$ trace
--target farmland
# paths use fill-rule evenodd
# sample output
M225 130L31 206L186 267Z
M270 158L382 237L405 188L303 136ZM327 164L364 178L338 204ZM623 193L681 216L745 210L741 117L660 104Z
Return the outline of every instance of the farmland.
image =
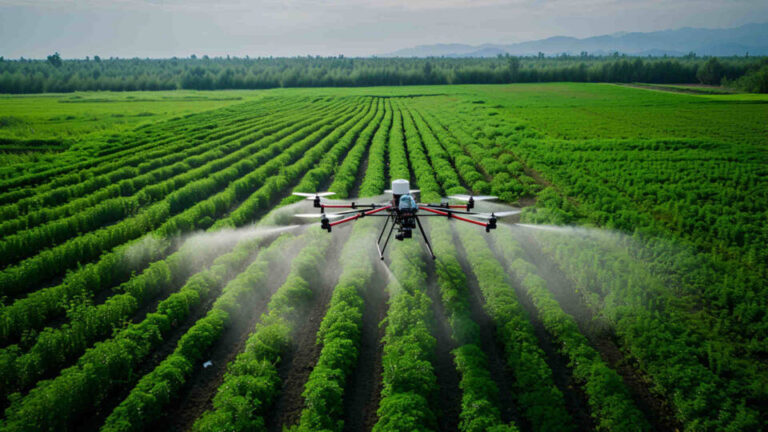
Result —
M0 429L10 431L264 430L341 431L766 430L768 426L768 97L762 95L680 93L614 85L557 83L193 92L82 93L0 97ZM310 207L290 192L334 191L337 199L374 200L397 178L409 179L427 203L458 193L495 194L502 203L524 208L519 222L491 232L432 218L426 227L438 258L431 260L418 240L396 242L381 263L374 244L379 226L369 217L327 234L316 225L298 227L290 214Z

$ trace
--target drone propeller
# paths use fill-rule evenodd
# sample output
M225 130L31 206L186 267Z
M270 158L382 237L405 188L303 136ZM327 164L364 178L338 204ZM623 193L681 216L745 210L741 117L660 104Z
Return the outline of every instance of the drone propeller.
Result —
M450 199L454 199L462 201L471 201L469 200L479 201L496 199L499 197L493 196L479 195L477 196L460 194L458 195L452 195L447 197Z
M303 218L316 218L320 217L333 218L342 217L347 213L306 213L302 214L297 214L293 215L296 217Z
M305 197L308 199L314 199L320 197L324 197L334 195L336 194L333 192L325 192L311 193L297 192L293 192L293 195Z
M508 211L492 213L479 213L471 214L471 216L483 219L487 219L498 218L509 216L521 213L518 209L514 211Z

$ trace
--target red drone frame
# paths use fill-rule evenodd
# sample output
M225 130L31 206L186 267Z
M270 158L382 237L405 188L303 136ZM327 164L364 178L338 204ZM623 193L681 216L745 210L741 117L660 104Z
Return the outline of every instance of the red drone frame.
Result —
M393 231L397 227L395 239L401 241L412 237L412 232L417 226L424 239L427 249L434 260L435 257L428 238L423 228L419 218L426 216L441 216L473 224L484 227L487 232L497 227L497 218L519 213L519 211L510 211L495 213L477 213L469 211L474 208L475 201L494 199L497 197L485 196L455 195L447 197L467 202L461 205L452 205L445 201L439 204L417 203L411 195L420 191L410 190L408 180L396 180L392 182L392 189L385 192L392 193L393 198L390 202L364 204L352 202L348 204L327 204L322 202L322 198L335 194L331 192L309 193L294 192L294 195L303 196L314 201L314 208L320 208L320 214L298 214L297 217L315 217L320 216L321 227L329 232L335 226L370 216L387 218L377 240L377 246L380 257L383 261L386 248ZM335 213L326 213L325 209L351 209ZM382 247L381 241L388 226L390 226L389 232ZM488 220L480 221L463 216L468 216ZM426 212L426 214L418 214L419 210ZM338 220L330 221L335 218L343 218Z

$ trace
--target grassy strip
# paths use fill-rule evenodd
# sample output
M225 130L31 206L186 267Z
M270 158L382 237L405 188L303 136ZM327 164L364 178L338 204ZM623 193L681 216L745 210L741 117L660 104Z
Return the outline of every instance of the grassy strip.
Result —
M277 372L277 367L285 350L291 342L292 333L301 313L315 294L312 286L325 261L326 252L331 243L330 236L318 229L312 229L307 232L309 243L291 263L291 270L286 281L273 295L261 320L247 340L245 349L229 366L223 382L213 400L213 410L205 412L193 427L199 431L239 431L264 429L264 416L280 390L280 379ZM108 419L105 431L116 431L139 430L140 423L131 422L129 427L112 427Z

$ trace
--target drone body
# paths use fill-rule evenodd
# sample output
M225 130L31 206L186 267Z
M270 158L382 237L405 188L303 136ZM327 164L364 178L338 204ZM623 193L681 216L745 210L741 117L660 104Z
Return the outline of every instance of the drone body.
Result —
M425 241L426 246L433 259L435 258L430 242L421 224L420 217L433 216L441 216L485 227L486 232L496 228L497 217L520 213L516 211L488 214L470 212L474 207L475 201L492 199L496 198L489 196L474 196L459 195L448 197L468 202L462 205L452 205L445 201L438 204L430 204L418 203L413 196L420 190L411 190L408 180L397 179L392 182L392 189L385 191L392 194L392 199L388 202L377 204L364 204L352 202L348 204L326 204L321 201L323 197L333 195L332 191L312 194L295 192L294 195L303 196L314 201L314 207L320 208L320 214L300 214L295 216L304 217L320 217L321 227L330 233L333 226L353 221L366 216L386 217L385 221L377 241L377 246L380 258L384 260L384 252L392 234L396 228L395 239L400 241L413 238L413 230L418 228ZM326 213L325 209L351 209L335 213ZM487 222L475 220L461 215L485 219ZM385 239L384 235L389 226L389 231ZM339 220L331 221L336 218L343 218ZM384 245L380 244L384 238Z

